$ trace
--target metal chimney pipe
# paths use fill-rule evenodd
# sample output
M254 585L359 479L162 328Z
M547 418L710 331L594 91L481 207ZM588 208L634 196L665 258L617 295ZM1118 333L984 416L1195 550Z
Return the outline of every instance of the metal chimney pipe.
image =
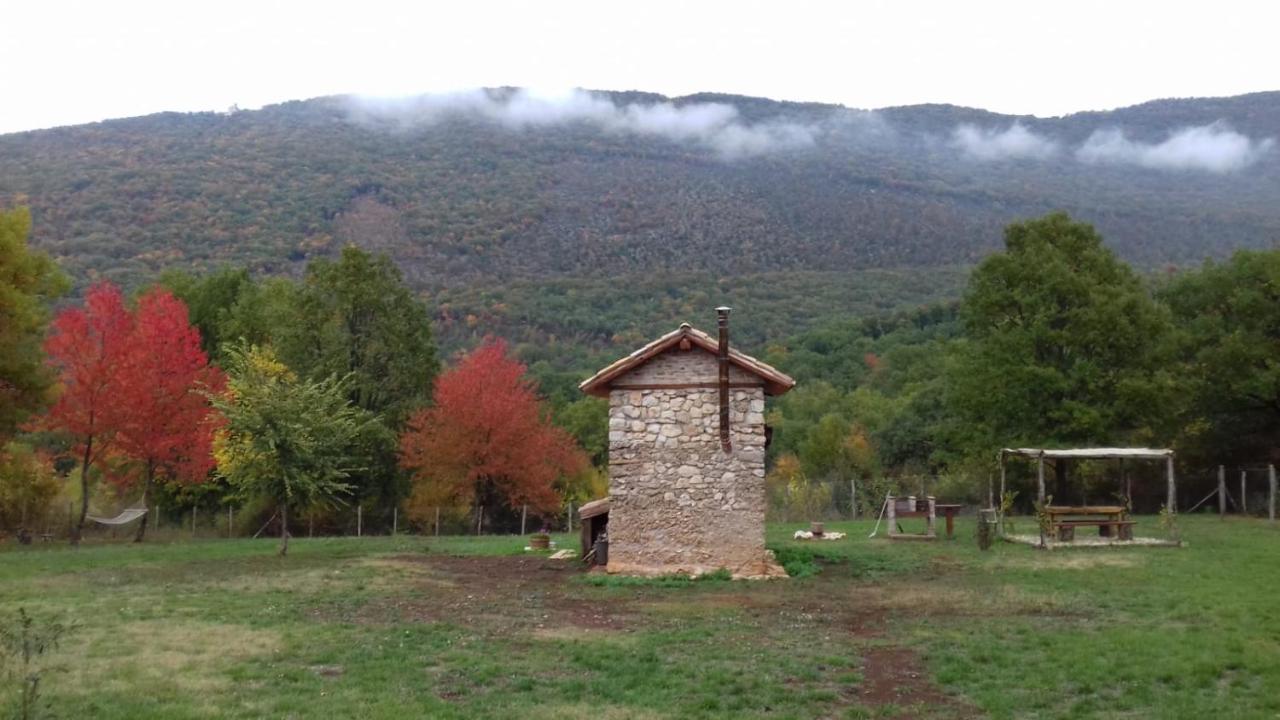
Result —
M720 439L723 452L728 453L732 450L730 431L729 362L729 314L732 309L726 306L717 307L718 331L718 377L719 399L719 423Z

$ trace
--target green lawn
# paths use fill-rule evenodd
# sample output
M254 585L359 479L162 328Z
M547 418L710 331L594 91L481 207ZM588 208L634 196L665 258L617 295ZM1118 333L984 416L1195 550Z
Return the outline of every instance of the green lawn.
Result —
M770 526L771 545L802 578L770 582L622 582L585 575L576 565L525 555L521 538L362 538L294 540L289 558L277 558L273 541L227 540L164 544L35 547L0 551L0 610L76 619L81 626L50 660L62 668L43 679L51 714L64 718L337 717L386 718L753 718L974 717L1275 718L1280 712L1280 531L1257 521L1183 518L1186 547L1041 551L1005 543L980 554L969 522L960 522L955 542L917 543L867 539L871 523L828 523L852 534L841 542L797 543L788 539L796 526Z

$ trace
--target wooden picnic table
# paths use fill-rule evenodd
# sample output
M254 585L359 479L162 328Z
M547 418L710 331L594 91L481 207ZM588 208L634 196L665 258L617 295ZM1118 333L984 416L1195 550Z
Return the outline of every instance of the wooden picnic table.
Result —
M1098 526L1100 538L1117 536L1123 540L1131 540L1134 522L1126 519L1126 509L1121 506L1045 506L1044 511L1049 517L1049 533L1055 535L1058 540L1066 542L1074 540L1074 528L1082 526Z
M894 506L892 515L894 523L903 518L930 518L929 504L932 498L916 498L910 496L905 498L894 498ZM944 516L946 520L946 533L947 539L954 539L954 518L964 506L959 504L940 504L933 502L933 517ZM929 538L934 537L932 522L930 522L930 528L924 537ZM904 534L897 537L917 537Z

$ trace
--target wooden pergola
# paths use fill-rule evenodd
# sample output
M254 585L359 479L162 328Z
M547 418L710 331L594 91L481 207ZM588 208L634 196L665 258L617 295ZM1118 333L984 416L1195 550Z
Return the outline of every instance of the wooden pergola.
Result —
M1044 449L1040 448L1004 448L999 453L1000 476L1000 495L1005 496L1006 461L1009 456L1020 456L1037 460L1038 500L1043 505L1046 496L1045 485L1045 460L1098 459L1132 459L1165 461L1167 470L1167 507L1170 513L1176 512L1176 483L1174 469L1174 451L1170 449L1103 447L1099 448Z

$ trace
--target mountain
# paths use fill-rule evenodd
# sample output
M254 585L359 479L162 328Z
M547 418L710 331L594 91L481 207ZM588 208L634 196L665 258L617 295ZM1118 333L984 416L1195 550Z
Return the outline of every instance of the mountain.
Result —
M136 285L167 266L202 270L233 262L271 273L296 273L306 262L351 241L392 255L415 285L450 301L460 318L504 304L503 291L584 283L621 294L668 278L687 278L705 290L725 278L785 276L791 288L814 284L841 311L840 285L873 269L965 267L999 246L1003 224L1058 208L1096 224L1119 254L1146 267L1192 262L1236 248L1273 245L1280 235L1280 91L1227 98L1162 100L1122 109L1052 118L1018 117L941 104L869 110L712 94L670 98L645 93L581 92L548 99L510 88L391 101L330 97L225 113L171 113L0 136L0 204L29 203L35 216L34 243L54 254L81 284L101 276ZM949 274L942 294L953 294L957 284Z

